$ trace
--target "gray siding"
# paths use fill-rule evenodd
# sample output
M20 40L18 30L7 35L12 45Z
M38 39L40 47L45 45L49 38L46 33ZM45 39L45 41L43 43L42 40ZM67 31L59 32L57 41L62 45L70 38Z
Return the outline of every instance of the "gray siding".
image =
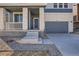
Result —
M47 12L50 13L72 13L72 9L44 9L44 12L47 13Z
M50 33L67 33L68 31L68 22L45 22L45 32Z

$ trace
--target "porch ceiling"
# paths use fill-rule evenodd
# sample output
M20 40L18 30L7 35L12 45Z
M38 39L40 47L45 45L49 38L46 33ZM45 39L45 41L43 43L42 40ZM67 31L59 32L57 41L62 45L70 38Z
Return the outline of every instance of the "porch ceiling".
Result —
M22 12L22 8L20 7L5 7L5 9L7 9L9 11L14 12L12 11L18 12Z
M37 15L39 14L39 9L38 8L36 9L29 8L31 9L29 9L34 16L34 14Z

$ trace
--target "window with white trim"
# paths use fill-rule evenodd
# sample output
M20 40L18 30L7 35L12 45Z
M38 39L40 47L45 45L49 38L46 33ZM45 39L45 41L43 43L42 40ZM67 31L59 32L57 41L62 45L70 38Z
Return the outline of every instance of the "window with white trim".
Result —
M22 13L16 12L17 13L13 13L13 21L16 22L23 22L23 17Z
M63 8L63 3L59 3L59 8Z
M68 3L64 3L64 8L68 8Z
M68 3L54 3L53 6L53 8L68 8Z
M14 12L12 13L8 12L5 14L6 20L6 22L23 22L23 16L22 12Z
M53 7L56 8L57 8L57 3L54 3Z

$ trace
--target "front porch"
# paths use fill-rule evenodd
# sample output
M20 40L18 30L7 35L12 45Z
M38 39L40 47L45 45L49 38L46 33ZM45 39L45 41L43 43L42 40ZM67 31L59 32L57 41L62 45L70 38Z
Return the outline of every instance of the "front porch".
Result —
M0 26L0 31L4 31L2 32L9 31L7 32L16 31L25 31L26 32L30 30L43 31L44 31L44 7L43 6L41 7L18 7L20 6L16 7L12 6L13 7L8 6L6 7L1 7L0 10L0 16L1 14L0 20L1 18L0 23L1 21Z

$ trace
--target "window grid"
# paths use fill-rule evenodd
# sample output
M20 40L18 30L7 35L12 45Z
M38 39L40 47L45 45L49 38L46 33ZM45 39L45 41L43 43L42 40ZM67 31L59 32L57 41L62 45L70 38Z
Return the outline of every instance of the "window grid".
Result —
M59 8L63 8L63 3L59 3L59 7L58 5Z
M53 5L53 9L54 8L56 8L56 7L54 7L56 4L57 4L57 7L57 8L64 8L68 8L69 4L68 6L68 3L54 3ZM59 6L62 5L62 7ZM66 7L65 6L66 4Z
M53 7L55 8L59 8L58 7L57 3L54 3Z
M18 14L19 16L19 18L18 22L22 22L19 20L21 19L20 15L22 15L22 13L20 12L14 12L13 15L13 22L15 22L15 14Z
M64 8L68 8L68 3L64 3Z

